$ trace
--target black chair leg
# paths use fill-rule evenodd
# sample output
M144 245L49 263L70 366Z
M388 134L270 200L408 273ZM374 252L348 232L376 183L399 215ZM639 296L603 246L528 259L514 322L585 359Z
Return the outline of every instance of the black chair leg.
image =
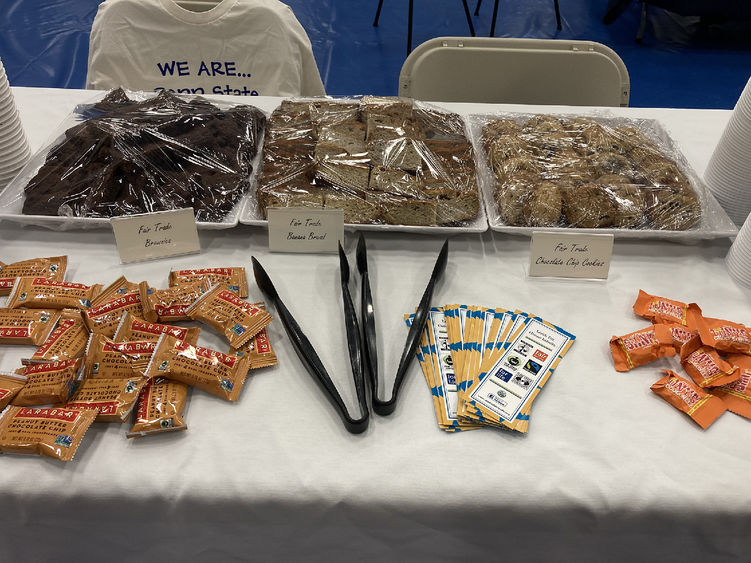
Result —
M376 14L374 21L373 26L377 27L378 25L380 15L383 2L383 0L379 0L379 1Z
M478 0L474 13L475 16L479 16L479 12L481 4L482 4L482 0Z
M496 22L498 10L499 0L495 0L494 5L491 23L491 27L489 36L494 38Z
M467 0L462 0L463 5L468 24L470 29L470 33L473 38L475 36L475 32L471 17L470 11L467 2Z
M413 17L413 0L409 0L408 13L408 25L407 48L407 55L408 57L411 51L412 39Z
M637 43L641 43L643 39L646 29L648 13L647 3L642 1L642 8L640 24L637 33L636 39L635 39Z
M554 0L554 4L556 16L557 25L557 29L560 30L562 29L560 12L558 0Z

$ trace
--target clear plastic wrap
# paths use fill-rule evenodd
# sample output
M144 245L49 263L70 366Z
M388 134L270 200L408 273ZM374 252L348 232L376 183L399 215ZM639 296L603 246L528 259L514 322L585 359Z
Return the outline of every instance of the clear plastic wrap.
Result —
M599 116L594 117L515 114L472 116L470 121L478 153L478 168L491 226L494 230L528 233L536 229L582 229L638 236L654 235L682 238L708 238L733 235L736 229L693 171L667 134L654 120Z
M263 162L256 189L258 217L265 218L267 207L343 208L345 223L363 225L395 225L422 228L444 227L485 231L486 225L477 186L474 151L465 131L465 124L459 115L403 98L365 96L358 100L285 100L270 116L264 143Z
M166 91L154 95L117 89L110 92L98 103L78 106L67 123L69 128L50 145L39 152L9 187L11 193L3 194L3 203L8 204L7 197L22 199L21 213L26 216L101 219L124 215L193 207L198 224L224 224L233 209L236 216L229 226L236 224L240 203L249 186L253 163L265 125L266 115L254 106L210 102L199 97L179 97ZM40 224L87 226L80 222L40 221Z

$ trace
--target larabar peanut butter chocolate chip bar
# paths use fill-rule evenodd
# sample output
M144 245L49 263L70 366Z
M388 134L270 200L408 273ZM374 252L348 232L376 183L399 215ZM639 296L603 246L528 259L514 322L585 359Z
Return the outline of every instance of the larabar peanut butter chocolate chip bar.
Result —
M181 340L184 340L192 344L196 344L200 333L200 327L178 327L178 326L149 322L137 317L127 311L123 316L116 332L113 338L114 341L119 342L142 340L140 341L151 340L156 341L163 334L169 334Z
M191 319L186 313L187 308L212 286L208 280L199 282L191 283L160 290L149 287L148 283L144 282L140 284L140 292L143 309L143 317L150 322L167 322L186 321Z
M84 355L89 336L89 332L84 323L81 311L74 309L63 309L57 326L27 362L34 363L42 363L76 358Z
M138 396L148 380L142 376L127 378L99 378L84 380L80 385L78 389L65 406L64 408L93 409L97 412L96 421L101 422L124 422L135 406Z
M651 390L667 402L687 415L704 429L710 426L726 409L724 402L694 383L679 376L671 370L663 370L664 377L651 386Z
M222 284L242 298L248 297L247 278L245 268L241 267L222 267L219 268L185 269L171 271L169 277L169 285L174 286L203 281L208 280L211 285L217 284Z
M0 373L0 413L5 408L25 384L26 380L26 376L10 373Z
M126 437L131 438L147 436L153 434L187 429L188 427L183 417L183 413L187 402L188 390L188 385L180 382L160 377L148 380L139 397L135 413L135 421L131 431L127 433Z
M248 371L248 359L221 353L217 351L192 345L166 334L160 337L150 363L146 371L146 376L150 378L164 377L191 385L229 401L237 401Z
M36 408L9 406L0 416L0 453L35 454L50 457L64 461L71 461L86 431L95 420L97 413L93 410L82 410L62 408Z
M61 311L57 310L27 309L0 309L0 344L34 345L39 346L44 342L53 330L61 315Z
M67 256L57 256L59 257L38 258L7 264L0 261L0 295L8 295L18 277L42 277L53 280L62 281L64 277L67 266Z
M666 324L657 324L619 337L613 336L610 341L610 347L616 371L624 372L653 361L661 357L670 357L676 354L670 329Z
M225 336L231 346L238 348L242 346L271 322L272 316L261 308L240 299L237 295L217 284L199 298L186 310L186 314L192 319L207 323Z
M62 282L40 277L30 278L18 278L8 299L8 308L65 309L65 308L88 309L91 305L91 300L101 292L102 284L87 285L69 282Z
M13 406L32 406L59 403L67 401L76 388L79 377L82 363L81 357L73 359L27 366L24 371L26 383L13 400Z
M85 378L131 378L137 375L142 375L148 365L156 345L156 341L145 341L115 342L104 335L93 333L88 343L85 357L83 374Z
M100 333L110 337L114 335L124 313L129 312L139 317L143 316L143 310L139 288L136 284L131 284L124 278L120 278L113 284L107 287L100 295L93 306L84 312L85 323L90 331ZM135 289L127 290L135 285Z

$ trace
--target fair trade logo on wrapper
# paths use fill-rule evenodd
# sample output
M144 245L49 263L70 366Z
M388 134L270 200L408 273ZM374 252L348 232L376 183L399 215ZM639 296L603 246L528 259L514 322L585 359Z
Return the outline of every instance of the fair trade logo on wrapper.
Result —
M546 277L607 279L613 247L613 234L589 234L534 232L531 239L530 254L529 276L536 277Z
M110 219L122 263L127 263L195 253L200 252L200 247L194 213L192 208L118 217Z
M338 209L276 208L267 208L268 218L269 250L273 252L312 253L334 253L338 251L338 242L344 240L344 228L343 211Z

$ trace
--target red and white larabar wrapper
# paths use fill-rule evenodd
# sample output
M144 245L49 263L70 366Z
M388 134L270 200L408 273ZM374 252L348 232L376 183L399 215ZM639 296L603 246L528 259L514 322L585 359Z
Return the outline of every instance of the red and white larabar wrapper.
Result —
M112 283L103 289L101 293L92 300L92 307L102 304L115 298L129 293L138 292L140 283L137 283L128 281L124 276L121 276Z
M12 373L0 373L0 413L6 407L25 384L27 380L25 376Z
M746 355L738 354L731 354L726 357L727 362L737 367L739 371L739 376L737 380L718 387L712 388L711 392L722 400L726 406L728 410L746 418L751 418L751 357Z
M675 372L668 370L662 370L666 376L651 386L651 390L671 405L685 413L704 429L708 428L726 409L725 404L719 399L694 383L679 376Z
M277 365L277 358L268 336L268 330L264 328L241 347L237 348L230 346L229 353L239 356L247 356L249 360L249 369L252 370ZM254 303L255 306L265 310L265 306L264 302Z
M242 346L269 324L272 319L271 315L263 309L242 299L218 283L205 293L190 306L186 312L191 319L206 322L226 337L232 347L238 348Z
M175 270L171 271L169 277L169 285L174 286L181 285L208 280L211 285L217 284L222 284L242 298L246 298L248 294L246 271L244 267L217 267L215 268L207 268Z
M62 281L64 277L67 266L67 256L57 256L59 257L38 258L7 264L0 261L0 295L9 295L18 277L42 277L53 280Z
M182 285L159 290L152 288L145 282L140 283L140 291L143 310L143 317L150 322L160 322L165 323L191 320L186 312L187 308L212 286L208 280Z
M163 377L174 380L193 386L230 401L237 401L248 371L248 359L226 354L206 348L195 346L166 334L160 337L150 363L146 371L146 376L150 378Z
M84 312L85 321L90 331L100 333L112 338L123 316L128 311L139 317L143 316L143 308L141 302L141 297L138 285L127 282L123 276L103 291L96 300L92 307ZM135 285L135 289L130 288Z
M24 359L24 363L33 363L57 361L80 357L84 355L89 336L89 332L85 325L81 311L74 309L63 309L61 315L59 323L28 361Z
M54 407L50 408L16 407L10 406L0 416L0 453L33 454L50 457L64 461L68 461L72 459L86 431L94 421L97 415L96 410L83 410Z
M137 317L130 313L126 313L122 318L113 339L118 342L123 342L137 340L152 340L156 341L163 334L169 334L181 340L187 341L192 344L196 344L200 333L200 327L181 327L167 324L153 323Z
M142 376L127 378L100 378L84 380L65 406L67 408L93 409L97 412L96 421L101 422L124 422L135 406L139 395L148 380Z
M93 333L90 338L86 351L83 374L85 378L131 378L137 375L142 375L148 365L156 346L156 341L143 341L115 342L111 339L101 334Z
M100 292L102 288L101 284L88 285L70 282L63 282L40 277L30 277L26 278L18 278L9 296L7 306L12 309L18 308L55 309L75 308L84 310L91 307L91 302Z
M30 365L23 370L26 378L26 383L13 400L13 406L32 406L58 403L67 401L75 389L79 376L82 363L82 358L74 358L74 359Z
M163 378L150 379L142 391L137 404L134 424L131 430L125 436L131 438L147 436L153 434L187 429L187 425L184 419L183 414L187 400L189 386L181 382Z
M0 344L34 345L39 346L44 342L53 330L61 316L61 311L57 310L27 309L0 309Z

